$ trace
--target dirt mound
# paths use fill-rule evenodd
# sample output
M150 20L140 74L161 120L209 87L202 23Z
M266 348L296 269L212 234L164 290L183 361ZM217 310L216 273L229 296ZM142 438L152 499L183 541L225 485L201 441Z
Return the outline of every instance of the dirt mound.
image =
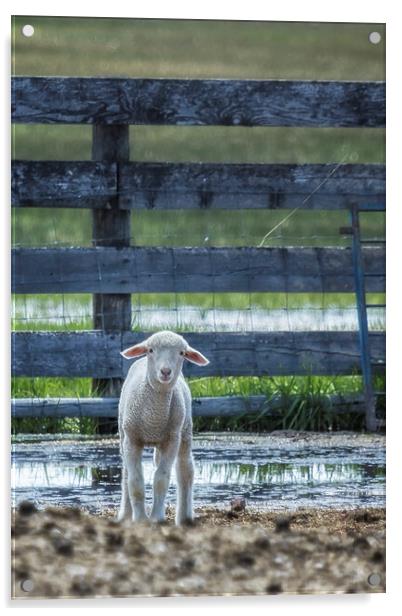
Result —
M370 509L354 511L298 511L288 516L276 513L256 510L226 511L210 508L196 509L196 522L192 527L178 528L173 525L173 509L168 509L168 521L165 525L118 523L107 512L102 516L94 516L75 508L49 508L40 512L30 503L24 503L13 515L12 533L13 597L107 597L189 595L227 595L292 593L385 592L385 513L383 509Z

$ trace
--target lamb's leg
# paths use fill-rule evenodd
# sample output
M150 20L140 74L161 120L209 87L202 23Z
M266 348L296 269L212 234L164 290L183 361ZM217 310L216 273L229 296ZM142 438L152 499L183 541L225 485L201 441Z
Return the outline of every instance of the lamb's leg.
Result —
M147 519L147 516L145 510L145 494L143 473L142 464L142 457L143 447L133 443L125 439L124 444L124 454L127 471L127 482L129 497L133 514L133 521L141 521Z
M122 460L122 469L121 492L121 501L119 511L117 517L118 520L121 521L125 519L130 519L132 516L132 509L129 496L128 485L128 476L127 469L125 461L124 452L124 442L125 436L124 431L122 425L122 417L119 408L119 416L118 423L120 442L120 452Z
M153 462L155 467L159 467L158 466L160 462L160 455L161 455L159 450L155 446L154 451L153 458Z
M193 520L193 492L194 470L192 451L192 439L191 435L183 435L178 453L175 467L177 479L177 493L176 524L179 525Z
M161 522L165 520L165 500L169 485L172 466L177 454L178 446L178 439L176 439L171 441L159 450L159 463L154 475L153 488L153 503L151 515L151 519L154 521Z
M123 460L122 475L121 490L122 490L120 507L117 519L120 521L132 517L132 509L129 496L128 483L128 476L127 469Z

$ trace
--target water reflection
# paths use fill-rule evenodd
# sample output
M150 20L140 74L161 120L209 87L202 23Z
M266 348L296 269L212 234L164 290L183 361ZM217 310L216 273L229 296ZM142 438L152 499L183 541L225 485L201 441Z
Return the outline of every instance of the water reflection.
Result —
M315 463L299 466L283 463L257 465L228 462L230 463L206 464L199 467L199 479L206 483L269 483L282 484L286 483L333 482L349 482L368 476L366 469L360 464L327 464ZM371 471L373 477L383 477L386 469L375 467Z
M217 484L234 484L241 485L251 483L287 484L326 483L352 482L366 478L371 479L380 479L385 477L385 469L381 467L372 467L368 465L354 464L315 464L300 466L294 466L290 464L271 464L257 465L228 462L212 463L195 464L195 482L200 485ZM119 484L121 479L121 468L116 466L108 467L71 466L57 465L46 463L40 464L18 463L12 469L13 485L17 488L41 487L52 486L79 487L96 486L100 484ZM145 482L151 485L154 470L151 463L146 462L144 466L144 474ZM175 474L173 470L172 480L175 484Z
M302 507L338 507L381 506L385 505L385 454L382 449L342 448L294 448L269 449L247 444L232 446L215 445L195 447L195 484L194 495L195 505L208 504L223 504L234 495L244 495L249 502L274 509ZM120 492L121 464L117 446L103 447L100 443L89 447L85 442L74 446L33 443L15 445L13 452L12 479L14 503L26 498L35 499L41 507L46 504L81 505L95 511L118 504ZM144 473L148 502L150 502L153 475L152 450L147 449L144 456ZM176 479L173 471L172 482L168 495L168 502L174 502Z

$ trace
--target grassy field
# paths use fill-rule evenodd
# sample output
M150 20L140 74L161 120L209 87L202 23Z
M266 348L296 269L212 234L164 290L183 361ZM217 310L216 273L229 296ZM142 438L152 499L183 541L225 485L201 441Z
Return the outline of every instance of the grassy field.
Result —
M65 18L18 16L13 19L13 66L16 74L96 76L228 78L351 79L379 80L384 78L385 28L384 24L356 24L216 21L206 20L112 19L100 18ZM36 31L32 38L22 37L21 28L26 23L32 24ZM369 44L368 35L374 30L381 34L382 42L378 45Z
M383 25L357 24L281 23L55 18L25 16L13 19L12 67L15 75L107 76L218 78L384 80L385 30ZM132 160L158 161L318 163L323 162L385 162L384 130L378 129L338 129L211 127L162 127L130 126L130 156ZM220 246L258 245L265 234L283 218L284 213L255 211L221 212L171 212L161 215L157 212L133 212L131 232L133 245ZM348 423L332 425L323 405L313 412L305 407L307 393L324 395L339 391L358 391L361 387L360 376L338 378L272 379L198 379L191 384L194 395L207 395L265 393L267 397L281 391L300 394L300 405L278 422L278 426L295 427L294 418L299 417L299 427L309 417L308 427L339 427ZM135 307L192 305L207 309L211 306L233 310L258 308L353 307L356 302L352 294L272 294L158 295L133 296ZM17 209L12 214L12 235L14 246L85 245L91 244L91 212L85 211L39 209L31 210ZM15 125L13 129L13 158L36 160L88 160L91 156L91 126ZM82 329L91 327L89 315L81 316L90 302L87 296L15 297L14 329ZM307 208L299 211L270 238L268 245L313 245L340 246L348 242L339 235L339 227L349 223L344 212L309 212ZM13 381L13 396L87 396L91 394L90 379L19 379ZM62 422L15 422L16 430L93 430L92 420L66 420ZM384 237L384 215L372 214L362 217L363 234L372 238ZM249 419L212 423L214 428L269 428L267 420ZM368 43L368 34L374 29L382 34L382 41L378 46ZM35 35L29 39L22 36L21 28L26 22L35 26ZM198 429L204 429L209 423L198 419ZM378 295L369 300L378 303L384 299ZM51 318L55 313L62 316L61 322ZM27 303L37 307L27 311Z

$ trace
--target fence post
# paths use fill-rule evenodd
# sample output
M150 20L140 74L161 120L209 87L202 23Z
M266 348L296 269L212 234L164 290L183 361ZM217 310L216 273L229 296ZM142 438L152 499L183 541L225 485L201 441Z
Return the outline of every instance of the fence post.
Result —
M361 240L359 216L359 206L352 203L350 213L351 217L353 234L352 247L352 253L356 292L358 321L359 325L359 338L364 391L366 410L366 430L375 432L378 428L378 424L376 416L376 399L373 387L370 350L369 343L369 336L365 285L363 257L361 247Z
M92 209L92 242L94 246L106 246L121 247L130 245L130 210L119 210L119 194L108 202L108 209ZM111 332L119 332L131 330L131 294L93 294L93 328ZM107 125L95 124L93 128L92 151L92 160L99 161L120 162L129 160L129 125ZM122 379L118 378L93 379L93 389L98 396L109 397L119 397ZM117 422L115 418L103 418L98 420L98 433L105 433L115 432L117 428Z

